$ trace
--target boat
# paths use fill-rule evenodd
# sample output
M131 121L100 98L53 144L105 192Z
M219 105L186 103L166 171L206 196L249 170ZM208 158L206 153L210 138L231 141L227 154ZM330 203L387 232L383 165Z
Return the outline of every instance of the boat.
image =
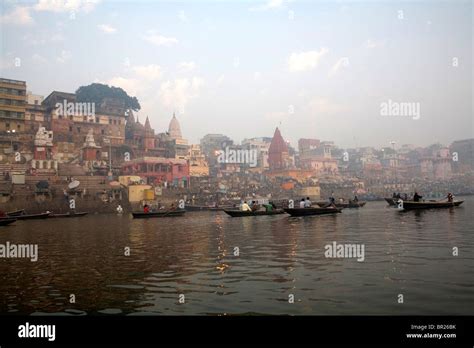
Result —
M396 200L397 202L398 198L384 198L387 203L391 206L393 206L397 205Z
M69 218L80 217L84 216L88 214L88 212L67 212L69 213L57 214L52 214L48 217L51 218Z
M25 220L40 219L44 219L48 218L51 213L52 212L44 212L46 213L32 214L25 214L17 216L14 217L18 220Z
M10 224L18 220L15 218L10 218L6 217L8 218L0 218L0 226L5 226Z
M343 212L341 208L327 207L329 208L315 207L312 207L308 208L285 208L284 211L292 216L301 216L322 215L339 213Z
M5 214L12 217L17 216L24 214L24 209L20 209L22 210L19 210L8 212Z
M403 201L403 210L427 209L442 208L450 208L459 206L465 201L455 201L451 202L445 201L439 202L441 201L423 201L419 202L411 201Z
M335 206L338 208L358 208L362 207L367 203L364 201L355 202L351 201L352 202L336 203L335 202ZM317 205L321 207L324 207L328 205L330 203L328 202L317 202Z
M285 213L286 212L282 209L277 209L269 211L261 210L263 211L243 211L235 209L224 209L224 212L232 217L256 216L272 215L276 215Z
M133 218L154 218L169 217L173 217L182 216L187 212L183 209L179 209L181 210L162 211L148 212L149 213L141 212L132 212Z
M186 211L221 211L225 209L231 208L233 207L227 206L210 206L192 205L186 205L185 208Z

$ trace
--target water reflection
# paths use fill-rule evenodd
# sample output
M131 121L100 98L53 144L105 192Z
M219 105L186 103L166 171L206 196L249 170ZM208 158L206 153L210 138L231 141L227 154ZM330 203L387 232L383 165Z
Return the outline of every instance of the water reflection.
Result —
M221 212L203 212L189 213L183 218L133 220L129 216L93 215L65 223L57 220L21 221L0 230L0 242L39 243L40 260L34 264L28 260L10 259L1 260L0 309L2 313L61 313L70 315L99 314L242 314L246 313L281 314L472 314L467 305L474 295L472 286L466 286L466 279L474 279L472 219L474 199L468 198L461 209L401 213L393 209L387 209L384 203L370 203L360 210L347 210L336 216L293 218L284 215L241 218L231 218ZM324 246L334 241L341 243L361 243L365 245L366 258L363 263L352 259L329 259L324 256ZM402 291L410 294L410 302L401 307L392 298ZM452 246L460 246L462 253L459 257L452 257ZM288 306L288 294L295 294L295 304ZM70 294L76 295L76 304L69 303ZM180 302L180 294L185 296L184 304ZM128 246L131 250L128 257L125 251Z

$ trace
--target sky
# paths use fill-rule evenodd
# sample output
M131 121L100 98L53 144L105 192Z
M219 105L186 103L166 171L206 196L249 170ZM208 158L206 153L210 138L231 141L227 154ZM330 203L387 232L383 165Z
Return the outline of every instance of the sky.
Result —
M207 133L222 133L239 142L245 138L271 136L278 125L284 138L296 147L298 138L315 138L333 142L340 147L383 146L410 144L425 146L437 142L448 144L455 140L474 137L473 116L473 6L471 1L311 1L307 0L233 1L195 1L49 0L25 1L0 0L0 77L24 80L32 93L46 96L53 91L73 92L80 86L98 82L121 87L130 95L137 97L142 107L138 114L143 123L147 115L156 133L166 131L174 111L180 122L183 136L195 144ZM389 114L380 111L388 105Z

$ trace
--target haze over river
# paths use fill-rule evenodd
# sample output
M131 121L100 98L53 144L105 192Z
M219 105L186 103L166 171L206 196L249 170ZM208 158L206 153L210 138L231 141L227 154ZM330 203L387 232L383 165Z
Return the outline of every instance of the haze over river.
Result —
M339 215L292 218L285 214L273 216L232 218L221 212L187 212L183 218L132 219L130 215L89 215L83 218L18 221L10 226L0 227L0 243L38 244L39 254L37 263L26 259L0 259L0 312L15 314L153 314L158 315L277 314L305 315L366 314L474 314L474 197L470 196L460 208L403 212L387 207L386 202L370 202L362 209L346 209ZM359 263L356 258L325 258L325 245L335 242L364 244L365 260ZM75 295L76 304L69 303L70 293ZM403 294L404 304L398 304L398 294ZM459 256L453 256L453 247L459 248ZM130 247L130 256L125 256L125 247ZM179 302L179 294L184 294L184 304ZM295 303L289 303L289 295L294 295Z

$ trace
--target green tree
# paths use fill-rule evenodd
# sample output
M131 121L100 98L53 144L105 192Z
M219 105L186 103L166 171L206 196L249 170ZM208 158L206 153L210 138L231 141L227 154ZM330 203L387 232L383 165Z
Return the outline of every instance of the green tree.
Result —
M98 83L94 83L87 86L82 86L77 89L76 94L76 98L78 102L92 102L96 104L96 105L100 105L105 98L114 98L123 101L127 110L139 111L141 107L136 97L131 97L121 88Z

